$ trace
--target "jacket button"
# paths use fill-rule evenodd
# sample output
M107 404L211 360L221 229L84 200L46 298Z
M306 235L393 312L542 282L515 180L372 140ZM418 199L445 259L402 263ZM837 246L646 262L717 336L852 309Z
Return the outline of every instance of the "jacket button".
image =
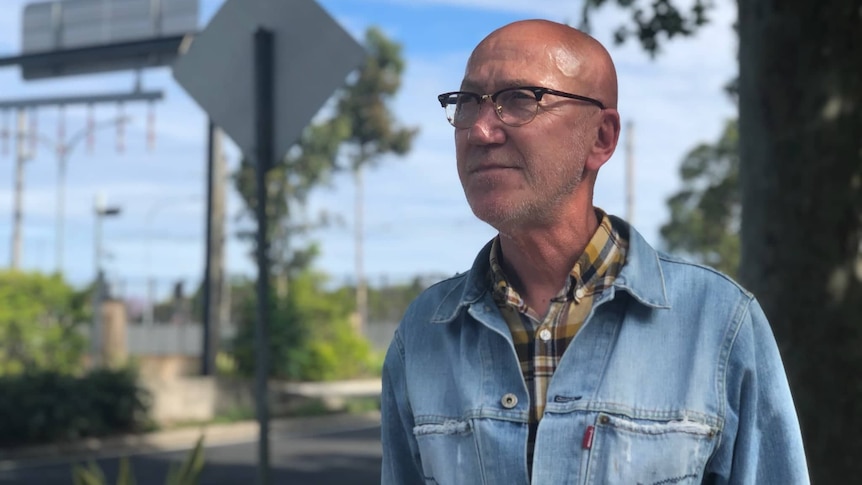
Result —
M511 393L507 393L502 397L501 402L502 406L507 409L511 409L517 406L518 400L517 396Z

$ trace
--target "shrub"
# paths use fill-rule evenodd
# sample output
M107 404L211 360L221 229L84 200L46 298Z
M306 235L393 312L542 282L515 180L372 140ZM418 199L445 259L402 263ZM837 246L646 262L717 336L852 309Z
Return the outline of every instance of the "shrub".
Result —
M0 271L0 360L0 376L19 374L32 369L72 373L81 371L81 358L85 349L85 341L75 328L75 322L82 321L86 298L85 292L77 293L58 276L47 276L36 273L27 273L16 271Z
M376 357L366 339L356 332L349 322L354 303L351 295L343 291L327 292L324 288L325 279L322 275L309 271L300 272L292 281L286 297L280 298L272 295L269 325L270 376L283 379L313 381L344 379L374 374ZM233 352L238 372L248 375L254 374L255 362L254 338L256 310L254 298L249 298L240 317L240 328L234 341Z
M118 370L100 369L81 377L77 377L53 371L33 372L11 376L0 376L0 436L0 446L17 445L56 441L64 441L123 432L141 431L150 426L147 414L149 407L149 394L137 383L137 374L132 368Z

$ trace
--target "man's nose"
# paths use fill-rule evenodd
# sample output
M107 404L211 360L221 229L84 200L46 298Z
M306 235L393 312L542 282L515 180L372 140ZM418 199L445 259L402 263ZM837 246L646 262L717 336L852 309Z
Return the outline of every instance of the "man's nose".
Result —
M483 103L480 104L476 118L470 127L468 133L468 139L471 143L479 145L502 143L505 139L505 133L502 127L502 122L499 117L495 103L489 99L485 99Z

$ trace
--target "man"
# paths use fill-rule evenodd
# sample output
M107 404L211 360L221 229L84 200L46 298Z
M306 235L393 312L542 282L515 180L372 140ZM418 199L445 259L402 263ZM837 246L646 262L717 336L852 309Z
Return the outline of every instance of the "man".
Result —
M458 173L473 213L500 232L478 255L471 270L430 287L410 306L394 336L384 364L382 406L383 484L689 484L693 483L782 484L809 482L798 423L779 354L767 320L753 297L721 273L656 252L631 226L591 205L597 172L615 151L620 130L615 69L607 51L593 38L565 25L532 19L504 26L483 39L469 58L460 90L438 97L454 127Z

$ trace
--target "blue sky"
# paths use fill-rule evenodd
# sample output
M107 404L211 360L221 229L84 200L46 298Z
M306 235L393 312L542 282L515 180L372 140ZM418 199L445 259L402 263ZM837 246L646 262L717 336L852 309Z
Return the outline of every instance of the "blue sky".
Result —
M406 157L387 159L366 174L366 220L365 269L371 281L403 281L417 274L451 274L468 268L476 252L495 232L473 216L466 203L455 170L452 131L436 101L436 94L458 88L467 57L475 44L494 28L514 20L539 17L576 24L580 17L581 1L489 0L318 0L321 5L359 41L367 27L377 25L402 46L407 65L400 93L392 107L401 123L421 129L412 151ZM124 153L116 153L114 129L98 131L92 154L79 145L69 158L63 271L72 284L83 284L93 278L93 203L98 192L124 212L104 224L104 246L111 255L104 266L129 296L144 295L146 279L154 278L162 292L176 279L196 286L204 267L206 116L173 79L168 67L144 71L143 87L165 91L165 100L156 105L156 147L150 152L146 146L147 105L127 104L125 114L134 118L126 130ZM660 246L658 227L668 219L665 199L679 187L678 166L683 155L698 142L714 140L735 110L721 88L735 73L734 2L719 2L710 25L692 38L670 42L659 57L652 61L637 45L613 46L612 31L624 16L610 6L593 17L593 34L608 47L617 65L620 88L619 107L624 124L630 120L635 126L635 209L633 222L649 241ZM52 151L41 147L34 159L26 164L23 240L23 268L49 272L55 269L55 208L57 165ZM313 234L323 251L315 266L331 275L336 282L349 281L353 274L354 250L352 232L354 190L350 177L337 177L313 196L308 214L326 211L341 218L342 224ZM0 68L0 99L132 89L135 77L127 72L23 82L17 68ZM0 151L0 266L9 265L11 251L14 147L10 142L7 153ZM595 204L620 216L625 212L624 169L625 152L622 143L611 161L600 171ZM25 0L0 1L0 57L16 55L20 48L20 16ZM230 274L255 274L244 244L232 237L228 242L226 263ZM57 109L39 110L37 130L48 138L57 138ZM65 118L67 136L85 127L86 110L68 107ZM241 227L234 217L241 206L233 193L228 201L228 234ZM201 26L220 8L223 0L201 0ZM94 111L97 122L117 116L116 106L103 106ZM228 166L235 169L240 158L235 147L227 142ZM14 125L14 115L0 112L0 129Z

